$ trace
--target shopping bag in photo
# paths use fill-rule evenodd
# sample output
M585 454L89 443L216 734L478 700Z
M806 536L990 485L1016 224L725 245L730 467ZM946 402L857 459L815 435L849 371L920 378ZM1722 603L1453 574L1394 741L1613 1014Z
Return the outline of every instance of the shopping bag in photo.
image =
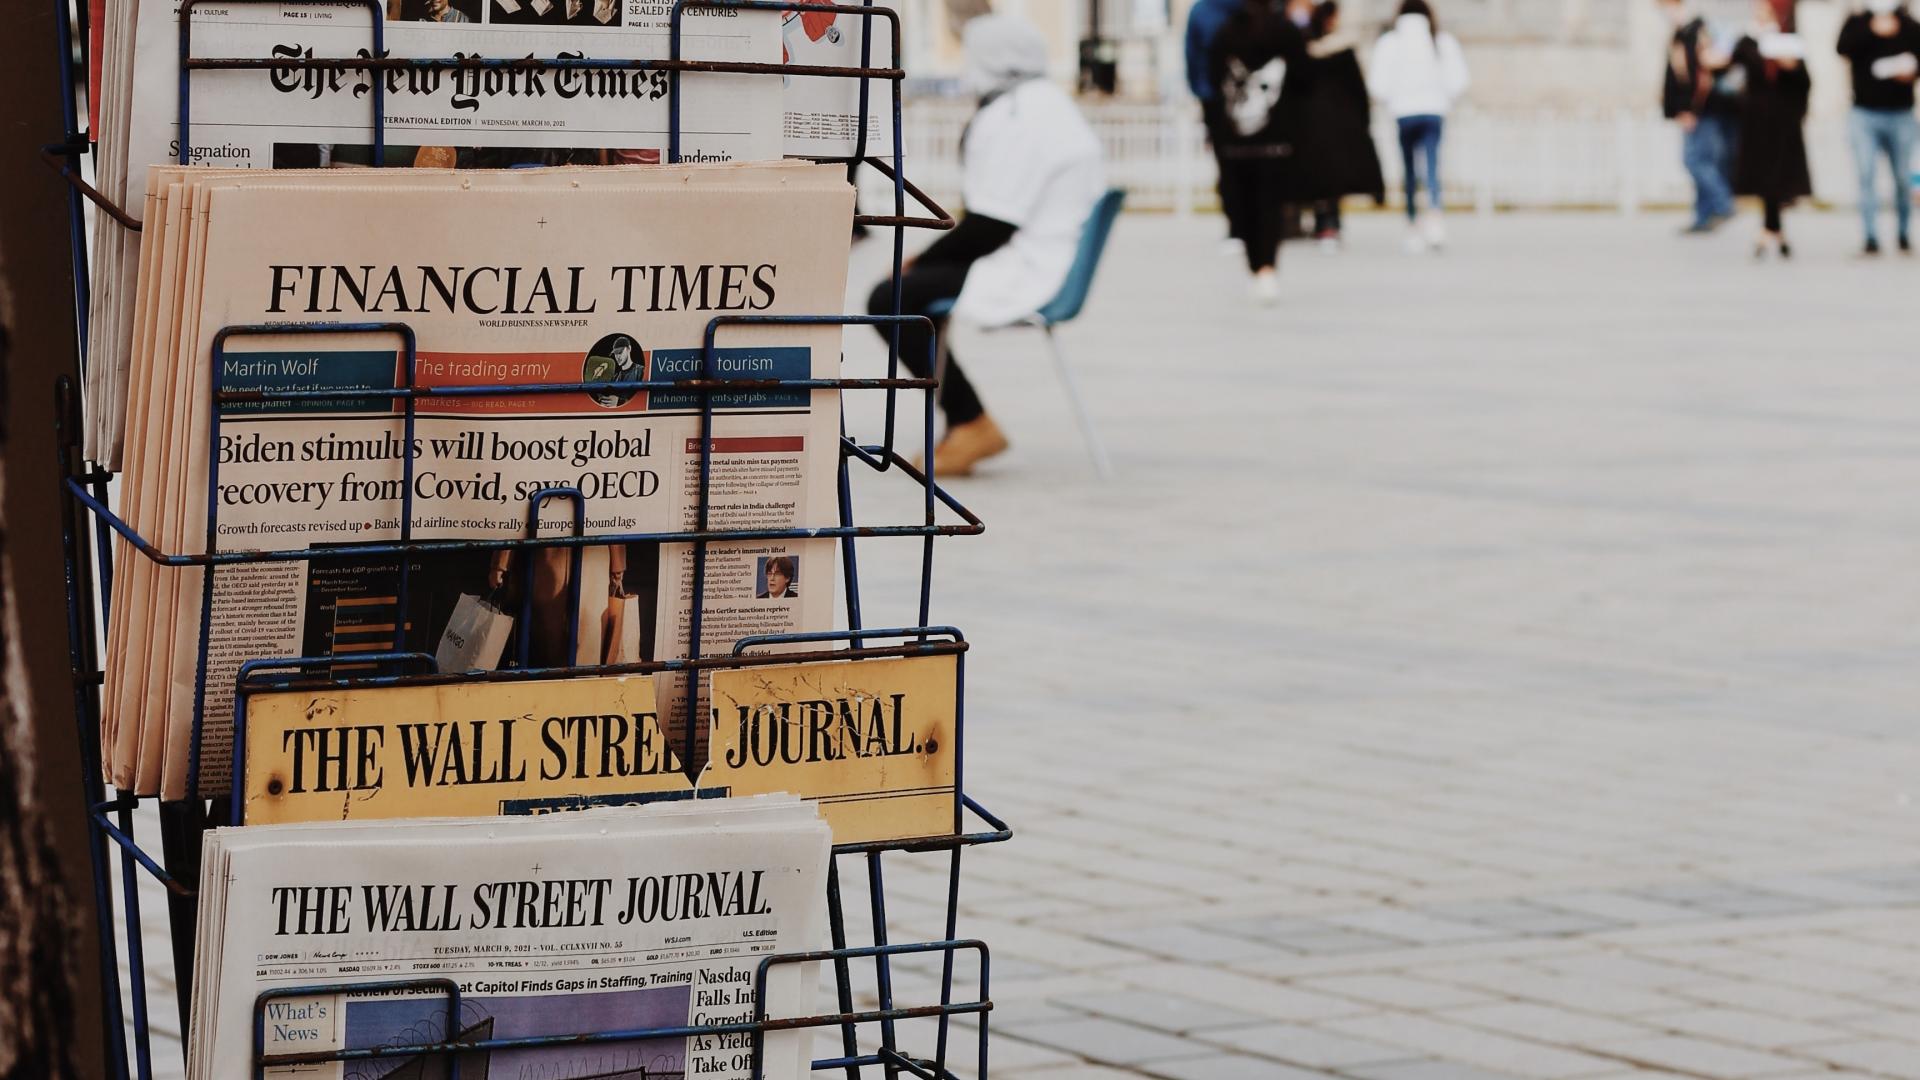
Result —
M440 672L456 672L497 669L503 650L512 632L514 621L490 600L475 594L462 594L456 604L435 651L436 664Z

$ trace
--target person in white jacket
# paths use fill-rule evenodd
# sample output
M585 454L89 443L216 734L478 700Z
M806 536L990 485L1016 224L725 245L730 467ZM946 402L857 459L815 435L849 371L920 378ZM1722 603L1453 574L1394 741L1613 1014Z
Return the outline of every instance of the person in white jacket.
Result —
M1440 29L1429 0L1403 0L1395 23L1379 39L1373 49L1367 81L1372 93L1396 118L1403 162L1409 251L1420 252L1444 243L1439 155L1445 115L1469 84L1469 74L1458 40ZM1418 200L1421 164L1428 192L1429 210L1423 222Z

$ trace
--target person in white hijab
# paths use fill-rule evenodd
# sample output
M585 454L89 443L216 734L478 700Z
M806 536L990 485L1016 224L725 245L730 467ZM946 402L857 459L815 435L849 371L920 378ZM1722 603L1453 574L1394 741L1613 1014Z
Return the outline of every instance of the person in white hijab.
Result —
M978 325L1003 326L1035 313L1056 295L1072 266L1083 226L1106 185L1099 141L1070 97L1047 78L1047 42L1031 24L1012 16L989 14L968 21L963 32L967 84L981 101L962 138L962 194L965 210L958 223L906 266L900 282L901 314L924 314L935 301L954 300L954 315ZM1008 443L949 350L938 398L948 427L933 456L937 474L966 475L982 460L1004 451ZM902 361L924 377L930 373L930 343L925 332L909 327L900 332ZM893 311L893 282L884 280L872 293L868 311L880 315ZM878 327L885 338L894 327Z

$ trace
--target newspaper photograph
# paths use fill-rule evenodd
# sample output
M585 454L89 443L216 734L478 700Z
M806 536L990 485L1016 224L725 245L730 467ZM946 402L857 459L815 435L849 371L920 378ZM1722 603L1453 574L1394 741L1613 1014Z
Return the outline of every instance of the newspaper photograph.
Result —
M254 1076L254 1009L262 1010L259 1051L266 1056L748 1023L756 1016L755 972L763 957L817 948L829 836L812 807L785 796L603 809L514 819L447 819L418 823L261 826L210 832L203 861L201 929L188 1069L190 1080ZM752 1035L740 1032L540 1046L480 1046L457 1055L461 1076L565 1076L673 1080L688 1077L746 1080L754 1064ZM388 1055L268 1068L267 1077L373 1078L447 1076L456 1054ZM805 964L769 968L765 1016L776 1018L814 1013L815 973ZM790 1032L767 1034L761 1056L766 1078L792 1080L806 1073L807 1036ZM427 979L450 979L461 989L457 1006L443 989L416 984ZM368 985L405 980L417 985L385 992ZM315 988L358 983L337 993Z

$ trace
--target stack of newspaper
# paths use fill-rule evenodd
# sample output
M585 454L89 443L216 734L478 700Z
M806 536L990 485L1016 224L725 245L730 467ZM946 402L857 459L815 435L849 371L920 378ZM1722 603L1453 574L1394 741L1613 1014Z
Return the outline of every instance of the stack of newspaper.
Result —
M265 826L218 830L205 838L188 1067L189 1080L225 1080L256 1075L254 1056L373 1050L371 1059L275 1067L266 1076L372 1077L448 1076L455 1056L407 1054L403 1047L750 1023L756 1012L755 972L764 957L816 948L830 832L812 805L783 795L691 801L520 818L456 818L401 822ZM735 1033L537 1046L487 1046L457 1054L462 1077L576 1077L743 1080L750 1075L752 1036ZM816 974L807 964L769 966L763 1017L811 1016ZM766 1034L761 1058L768 1080L789 1080L808 1074L806 1031ZM327 991L327 986L408 981L409 989ZM457 1004L442 988L420 984L436 978L459 984Z
M149 185L133 350L119 377L129 422L122 513L138 533L168 551L263 551L362 545L413 541L527 538L534 493L559 486L579 492L586 536L709 529L799 529L837 524L838 393L768 383L837 376L841 329L831 325L723 326L710 356L701 347L713 318L837 312L843 306L854 194L839 167L773 164L472 171L261 171L155 167ZM694 604L694 545L634 542L608 546L442 551L407 562L382 554L224 565L215 570L206 639L201 638L203 571L126 558L112 598L102 739L111 782L142 795L186 797L198 714L200 793L228 790L233 680L249 658L351 655L403 646L437 655L442 670L613 663L688 655ZM827 629L832 623L832 540L716 542L705 558L702 651L713 652L748 634ZM700 506L702 397L693 391L622 389L619 384L696 378L745 379L742 390L714 395L708 501ZM601 384L592 390L421 396L409 443L401 399L279 396L406 387L437 389ZM416 343L411 370L393 332L288 333L218 339L224 326L403 321ZM538 536L571 535L575 500L551 499L539 507ZM677 733L685 696L666 687L661 715ZM214 391L259 395L214 409ZM503 653L516 635L526 654Z
M385 165L474 167L661 161L669 148L671 79L662 69L590 67L581 61L642 61L668 58L671 5L643 0L386 0L381 26L385 59L570 59L574 67L420 65L334 69L275 66L275 62L374 57L375 9L367 5L301 0L225 3L186 8L179 0L129 0L102 6L103 40L93 52L100 190L137 217L146 167L179 161L183 142L189 164L265 169L372 164L376 111L384 121ZM688 73L679 78L679 146L686 162L735 162L854 153L861 91L857 80L768 74ZM689 5L680 22L683 59L835 67L861 66L865 31L860 17L814 10L803 0L787 13ZM134 332L135 273L142 260L142 234L103 221L94 241L90 356L112 360L123 355ZM123 412L106 408L96 386L85 439L88 456L117 469L124 444ZM179 125L182 10L190 13L191 55L197 59L243 59L259 66L189 70L190 127ZM889 93L885 83L868 84L869 154L890 143L880 125ZM873 63L890 63L884 46L872 51Z

